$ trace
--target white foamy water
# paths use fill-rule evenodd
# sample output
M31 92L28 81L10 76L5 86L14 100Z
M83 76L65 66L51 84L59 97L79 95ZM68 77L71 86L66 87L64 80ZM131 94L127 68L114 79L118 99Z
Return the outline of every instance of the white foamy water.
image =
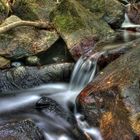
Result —
M75 101L77 96L81 91L88 83L94 79L96 71L97 61L100 54L96 54L89 58L85 58L81 57L77 62L73 71L69 85L65 84L49 84L26 90L20 91L15 92L16 95L13 97L0 98L0 104L1 108L0 109L0 113L4 113L3 112L15 110L29 105L30 104L36 103L43 95L47 96L58 102L65 110L69 111L68 103L71 102L74 106L75 107ZM68 136L67 133L69 133L71 124L70 124L65 120L61 118L57 117L53 114L48 114L41 112L45 115L42 116L38 114L29 114L31 113L26 114L26 115L34 120L38 126L39 127L43 130L45 139L47 140L74 140ZM87 138L87 140L94 140L102 140L101 134L100 134L99 130L90 127L90 125L85 121L87 120L81 120L82 115L77 112L75 108L74 116L77 121L77 124L79 128ZM57 135L58 134L54 132L58 130L60 130L64 133Z
M132 23L129 18L126 12L125 14L125 18L124 22L123 22L121 27L124 28L140 28L140 25Z

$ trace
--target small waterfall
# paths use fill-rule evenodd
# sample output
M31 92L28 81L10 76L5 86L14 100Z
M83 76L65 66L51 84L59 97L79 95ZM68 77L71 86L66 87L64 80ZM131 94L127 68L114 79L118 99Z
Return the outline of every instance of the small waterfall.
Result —
M125 14L125 18L124 22L123 22L121 27L125 29L126 28L140 28L140 25L135 24L131 22L126 12Z
M21 93L13 97L4 98L0 99L0 104L1 108L0 109L0 113L2 113L6 111L10 111L15 110L23 106L27 106L28 104L37 102L40 98L42 95L42 93L46 93L45 95L53 99L59 103L62 107L68 111L70 111L69 109L68 102L72 103L75 108L74 114L76 121L77 119L77 124L79 128L87 138L87 140L102 140L101 134L100 134L99 130L90 127L90 126L86 121L81 119L83 117L82 114L79 114L76 109L75 102L77 96L81 91L89 82L93 80L96 72L97 61L99 57L101 54L96 53L90 57L81 57L77 62L73 71L69 85L63 84L49 84L41 86L31 89L21 91L17 91ZM58 136L57 134L50 132L49 133L49 129L54 129L54 132L58 129L61 129L66 131L66 128L68 128L70 124L63 119L61 118L55 117L54 114L49 115L44 112L44 116L33 114L26 114L26 115L34 120L38 126L39 127L43 130L45 139L48 140L72 140L70 137L64 134ZM7 104L7 106L4 105Z

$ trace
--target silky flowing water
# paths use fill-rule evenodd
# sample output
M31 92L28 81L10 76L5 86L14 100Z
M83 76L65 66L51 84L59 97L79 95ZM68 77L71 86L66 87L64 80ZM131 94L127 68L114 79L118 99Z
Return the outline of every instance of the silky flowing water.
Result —
M75 102L76 98L80 92L88 83L94 79L96 72L97 61L99 57L102 53L97 53L89 57L84 57L82 56L77 62L73 71L70 82L69 84L61 83L42 85L41 86L30 89L18 91L15 91L15 96L13 97L2 97L0 100L0 113L3 114L6 112L11 112L16 110L20 110L20 108L28 106L28 105L36 103L44 94L48 97L53 99L54 100L64 108L67 112L71 112L69 105L70 104L72 105L74 109L73 113L77 123L77 126L85 136L88 140L102 140L102 137L99 130L96 128L91 127L86 121L87 120L83 119L84 116L78 112L76 106ZM47 140L74 140L71 136L71 125L69 122L64 119L60 117L56 117L53 113L49 113L42 110L41 114L29 113L25 113L24 116L31 118L36 124L43 132L46 139ZM131 27L134 28L140 27L140 25L135 25L131 23L126 13L124 23L122 24L122 28L127 28ZM62 133L57 133L60 129ZM125 39L126 37L126 33L124 37Z
M83 115L79 113L78 112L76 108L75 101L77 96L84 87L93 79L95 75L97 62L99 54L96 54L89 58L83 57L80 58L77 62L74 69L71 77L70 84L64 84L60 83L56 84L50 84L44 85L31 89L20 91L14 92L17 94L13 97L7 97L9 98L3 97L5 98L0 99L0 113L7 112L11 112L15 110L18 110L24 106L24 107L36 102L41 98L42 94L42 92L46 96L53 99L54 100L58 103L68 112L70 112L69 108L69 104L70 102L74 109L73 113L77 122L77 126L89 140L102 140L101 134L100 133L97 129L90 127L90 125L86 122L87 121L82 119ZM53 113L48 113L44 111L42 115L30 113L23 114L26 116L33 119L36 122L37 126L43 130L44 136L47 140L73 140L67 134L69 133L71 124L65 120L63 118L59 117L56 118ZM65 132L62 134L58 134L54 132L59 131L60 130Z

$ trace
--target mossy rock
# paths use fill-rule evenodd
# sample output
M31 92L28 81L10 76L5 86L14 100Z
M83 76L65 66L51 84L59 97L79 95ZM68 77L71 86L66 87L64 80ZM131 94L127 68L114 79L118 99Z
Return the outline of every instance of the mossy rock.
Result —
M140 114L139 116L140 109L139 111L140 105L139 101L140 95L140 85L139 87L140 81L140 48L139 43L136 48L133 49L124 55L120 57L108 65L105 69L100 72L94 80L94 81L89 84L81 93L78 98L78 103L81 110L85 115L89 123L93 126L99 127L102 133L104 140L112 140L110 139L116 140L135 139L140 133L140 125L139 120Z
M22 19L27 20L49 20L49 15L52 10L57 6L56 2L53 0L16 0L14 4L12 6L12 10L14 15L16 15Z
M123 21L124 21L125 7L123 4L116 0L97 0L99 1L95 0L76 0L78 1L86 8L90 10L97 18L102 18L103 16L103 18L107 23L111 25L111 27L116 29L120 28Z
M97 40L108 38L115 35L114 31L108 26L106 22L105 22L101 19L96 18L96 16L84 7L78 2L73 0L62 0L61 2L55 10L50 14L50 18L57 30L66 43L72 55L75 59L79 57L80 55L86 53L83 51L87 51L93 48L94 45ZM81 45L84 44L83 46Z

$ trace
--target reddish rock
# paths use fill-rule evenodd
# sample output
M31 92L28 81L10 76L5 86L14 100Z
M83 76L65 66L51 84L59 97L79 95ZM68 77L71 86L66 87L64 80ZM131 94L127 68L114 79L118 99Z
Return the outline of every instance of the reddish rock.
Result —
M92 82L82 91L77 100L79 107L86 117L90 125L101 128L100 129L104 140L131 140L137 138L135 137L140 135L140 125L139 121L140 115L140 85L139 87L140 81L140 46L137 46L137 48L133 49L124 55L120 57L107 66L104 70L100 72L94 80L93 82Z

